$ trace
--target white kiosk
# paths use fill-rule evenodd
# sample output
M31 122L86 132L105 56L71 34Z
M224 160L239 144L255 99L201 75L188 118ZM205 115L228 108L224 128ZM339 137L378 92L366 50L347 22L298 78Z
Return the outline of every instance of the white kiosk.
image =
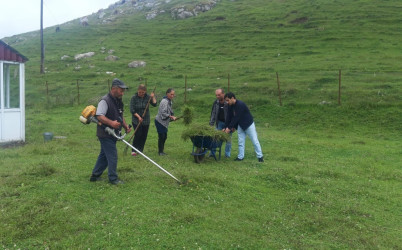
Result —
M0 143L16 141L25 141L25 62L29 60L20 53L4 42L0 40Z

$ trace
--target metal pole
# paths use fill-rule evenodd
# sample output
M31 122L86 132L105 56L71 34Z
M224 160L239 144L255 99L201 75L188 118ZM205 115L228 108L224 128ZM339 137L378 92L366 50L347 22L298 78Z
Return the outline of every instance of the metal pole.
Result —
M43 74L44 74L44 50L43 33L43 0L41 0L41 6L40 23L40 28L41 46L41 56L40 73Z

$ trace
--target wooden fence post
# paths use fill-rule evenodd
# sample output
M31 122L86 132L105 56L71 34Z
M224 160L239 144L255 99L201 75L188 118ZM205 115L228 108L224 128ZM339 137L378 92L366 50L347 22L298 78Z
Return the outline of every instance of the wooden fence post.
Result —
M79 84L79 79L77 79L77 91L78 105L80 105L80 99Z
M338 98L338 105L341 105L341 69L339 69L339 83Z
M279 98L280 106L282 106L281 91L280 88L280 84L278 72L276 72L277 81L278 89L278 94Z
M185 74L185 85L184 100L185 105L187 102L187 77Z
M228 91L226 92L230 92L230 73L228 73Z
M47 102L49 105L49 94L48 81L46 81L46 90Z

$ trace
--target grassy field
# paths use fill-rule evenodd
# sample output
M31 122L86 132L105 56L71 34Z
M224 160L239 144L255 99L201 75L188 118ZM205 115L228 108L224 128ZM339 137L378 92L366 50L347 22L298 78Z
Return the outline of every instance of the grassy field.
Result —
M185 126L179 122L171 125L167 145L168 157L157 156L157 136L152 125L145 153L183 182L182 186L143 158L123 155L124 143L119 143L119 174L126 184L116 187L104 182L90 183L88 179L99 149L98 143L94 137L95 126L85 126L76 122L65 124L65 120L75 120L80 110L76 108L55 109L27 117L38 126L29 130L29 134L37 134L23 147L1 149L1 220L4 226L0 230L3 248L68 248L261 248L398 248L400 244L401 138L390 132L360 127L359 132L349 129L314 127L297 129L265 125L261 120L257 128L265 157L265 163L258 163L249 141L246 145L246 159L242 162L233 162L233 158L216 162L212 159L206 159L204 163L196 164L190 154L192 147L191 142L183 142L179 135ZM41 133L45 128L67 139L57 139L44 143ZM234 146L232 154L236 155L238 149Z
M61 25L61 32L55 33L53 27L45 30L47 74L39 75L39 37L36 32L3 39L31 60L26 65L26 142L22 145L0 147L0 247L5 249L54 248L163 249L167 248L214 249L304 249L308 248L397 249L402 245L401 190L402 106L400 28L402 6L400 1L334 1L238 1L220 0L215 8L196 17L183 20L172 20L168 12L146 22L143 13L122 16L111 24L97 25L93 16L88 27L81 27L73 22ZM155 87L159 101L168 87L176 88L175 112L180 116L184 102L184 82L187 75L187 104L194 108L194 122L208 124L215 88L228 86L230 74L230 90L248 104L255 120L265 159L265 163L258 163L249 140L246 144L246 156L243 162L233 162L237 154L237 134L233 135L232 158L218 161L209 158L197 165L191 155L192 143L181 139L181 132L187 127L180 121L170 124L165 157L157 156L157 133L152 123L145 149L146 155L184 182L180 185L144 158L123 155L125 144L118 142L119 156L118 172L125 185L113 186L104 181L91 184L89 177L99 151L94 125L82 125L77 119L85 106L96 102L97 98L105 94L113 77L118 77L132 87L124 97L127 112L130 98L138 84L146 80L151 89ZM144 60L148 64L145 68L129 69L126 65L133 60ZM106 54L100 53L102 48L115 50L116 62L105 61ZM94 57L79 61L72 59L76 53L96 52ZM279 75L283 105L279 106L276 71ZM42 133L52 131L57 138L45 143ZM341 70L342 92L341 105L338 105L339 70ZM168 8L183 3L192 4L196 1L171 1ZM80 98L78 103L77 78L80 86ZM62 55L69 55L71 59L59 60ZM152 108L151 117L156 115L157 108ZM106 75L106 71L116 72L115 76ZM50 94L46 97L46 81ZM126 111L126 120L132 120Z

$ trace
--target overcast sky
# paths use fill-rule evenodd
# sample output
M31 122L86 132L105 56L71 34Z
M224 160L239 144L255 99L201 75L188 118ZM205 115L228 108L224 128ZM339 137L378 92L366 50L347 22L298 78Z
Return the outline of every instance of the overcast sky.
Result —
M22 33L38 30L40 30L40 6L41 0L1 0L0 3L1 7L0 20L0 39ZM68 21L94 13L103 8L104 9L119 0L43 0L43 24L44 28L64 23Z

